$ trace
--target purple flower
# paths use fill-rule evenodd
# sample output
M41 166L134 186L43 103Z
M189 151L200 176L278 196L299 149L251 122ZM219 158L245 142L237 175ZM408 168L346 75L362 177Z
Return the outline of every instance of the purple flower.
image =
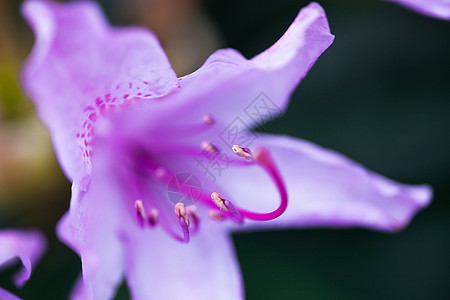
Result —
M11 230L2 230L0 233L0 267L4 267L13 261L16 257L20 259L23 267L14 277L14 282L18 287L22 287L29 278L31 274L32 266L36 264L42 255L46 245L45 238L39 232L32 230L23 231ZM0 299L5 300L17 300L18 298L0 287Z
M432 17L448 20L450 20L450 0L387 0L385 1L395 2L418 12L425 15Z
M27 1L22 11L36 33L36 43L22 73L23 86L35 104L40 118L49 128L60 164L73 185L71 207L58 226L58 235L82 257L83 276L72 296L79 299L110 299L125 275L133 299L242 299L243 291L239 267L229 235L231 231L252 229L324 226L337 227L365 227L378 230L395 231L407 225L415 213L429 203L432 193L428 186L411 186L399 184L369 171L339 154L291 137L252 133L249 129L280 114L288 106L289 96L320 55L333 41L323 9L315 2L303 9L281 39L266 51L249 60L232 48L216 51L198 71L178 79L155 36L146 30L137 28L110 28L96 4L86 2L63 4L40 1Z

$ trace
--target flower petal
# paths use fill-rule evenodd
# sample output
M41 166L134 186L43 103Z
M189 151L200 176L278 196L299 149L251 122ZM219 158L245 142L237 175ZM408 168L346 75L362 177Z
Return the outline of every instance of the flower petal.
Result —
M198 119L203 115L208 114L212 115L223 124L228 124L239 116L246 125L251 126L269 120L282 113L289 101L289 96L317 59L328 47L335 37L330 33L324 10L316 3L312 3L301 10L297 17L281 39L270 48L250 60L245 59L237 50L229 49L220 50L211 55L202 67L195 72L180 79L181 88L177 96L179 101L174 101L185 118L190 112L193 118ZM189 107L197 107L202 109L194 111L187 109Z
M272 157L281 173L287 187L289 202L286 212L276 220L264 222L248 222L247 228L294 227L312 227L319 226L342 227L365 227L373 229L391 231L400 229L406 226L418 211L429 204L432 194L431 187L424 185L417 186L400 184L372 172L341 155L330 150L323 149L312 143L285 136L259 135L251 148L264 147L269 150ZM255 210L259 212L270 211L276 208L278 199L277 191L266 175L256 167L241 168L237 172L225 172L220 179L221 185L227 189L229 195L222 195L247 209ZM251 186L250 181L259 183L257 187Z
M450 0L385 0L387 1L394 2L402 5L418 12L425 15L446 20L450 20Z
M137 95L152 98L165 95L178 86L177 78L170 64L156 37L146 30L137 28L125 29L114 29L108 25L99 8L94 2L80 2L61 4L49 1L29 0L23 6L23 14L36 34L36 43L22 71L22 82L26 92L34 102L41 120L49 127L58 158L69 179L82 178L89 170L91 143L93 132L93 122L103 110L128 101Z
M127 264L127 278L133 299L194 299L203 300L215 299L232 300L244 298L240 271L231 238L224 228L220 228L221 224L214 224L211 220L203 219L201 225L201 230L191 237L191 241L187 245L176 241L160 228L137 232L129 237L130 241L127 256L129 260Z
M17 257L21 260L23 267L14 277L14 281L17 286L21 288L31 275L32 266L36 264L42 255L46 246L46 240L40 232L33 230L22 231L12 230L2 230L0 233L0 265L7 263L13 258Z
M7 291L1 288L0 289L0 299L5 300L21 300L21 299Z
M122 280L123 274L123 246L120 237L120 227L122 220L120 212L118 208L121 202L113 196L107 192L96 199L92 198L98 195L95 183L87 192L83 192L74 184L72 191L71 207L69 212L60 220L57 230L58 237L80 255L82 261L84 286L79 282L72 295L72 299L80 299L81 296L85 299L112 299L118 286Z
M70 293L70 299L75 300L83 300L92 299L91 294L89 294L86 288L82 275L78 277L75 284Z

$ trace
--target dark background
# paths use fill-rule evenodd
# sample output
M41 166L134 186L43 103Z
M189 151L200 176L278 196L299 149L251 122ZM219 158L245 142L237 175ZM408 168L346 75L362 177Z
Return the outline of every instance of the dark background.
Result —
M244 277L247 299L450 299L450 135L450 22L425 17L399 6L381 1L319 1L327 13L332 33L336 35L335 42L322 56L294 93L286 115L264 126L269 132L284 133L307 139L336 150L363 164L372 170L404 183L430 183L436 192L431 205L413 219L411 225L400 233L388 234L358 229L348 230L313 229L251 233L233 235ZM17 291L11 284L10 276L17 267L10 268L0 274L0 285L27 299L65 299L80 269L79 258L56 239L53 226L68 206L70 191L68 182L60 180L44 202L19 209L14 209L1 217L0 228L38 226L45 230L50 240L49 250L24 289ZM204 7L222 34L227 47L236 48L247 57L251 57L268 47L280 37L307 1L282 0L272 1L211 1L204 1ZM123 23L113 6L116 1L101 1L113 23ZM116 299L128 299L126 286L123 284ZM17 27L27 27L19 18L17 11L12 11Z

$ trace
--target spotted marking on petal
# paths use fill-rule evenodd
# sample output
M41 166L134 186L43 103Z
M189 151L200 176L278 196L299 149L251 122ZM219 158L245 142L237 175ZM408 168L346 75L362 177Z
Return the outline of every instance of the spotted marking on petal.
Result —
M102 96L95 97L89 106L85 107L84 111L84 115L81 123L82 125L80 129L76 134L81 153L86 164L90 169L91 165L91 158L93 154L93 149L95 142L95 123L100 116L107 114L119 108L137 101L144 101L149 100L156 96L148 82L144 81L134 81L115 85L114 91L110 91Z

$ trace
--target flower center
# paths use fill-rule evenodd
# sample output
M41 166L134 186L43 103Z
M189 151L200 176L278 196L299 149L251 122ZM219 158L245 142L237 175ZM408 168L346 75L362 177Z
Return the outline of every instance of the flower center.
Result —
M139 158L137 180L141 186L137 189L141 191L139 199L145 200L135 200L135 207L137 222L141 227L161 225L167 232L180 242L189 242L191 234L199 230L200 216L195 206L179 202L174 205L167 201L159 201L155 199L162 199L161 190L158 198L156 186L167 187L171 179L176 175L172 169L155 160L161 155L151 155L144 154ZM235 145L231 148L235 154L242 159L231 162L240 166L249 166L258 165L269 175L277 188L281 199L279 206L273 211L266 213L259 213L240 208L214 191L210 195L200 190L197 196L197 205L208 208L207 217L219 221L231 220L241 225L247 219L262 221L272 220L282 215L287 208L288 200L286 188L279 172L267 149L263 148L256 149L253 154L250 149ZM168 153L185 156L198 155L201 150L216 153L221 151L212 142L202 142L199 149L192 149L188 147L178 147L167 149ZM189 197L192 193L192 187L188 185L179 185L178 192ZM153 179L152 188L147 187L149 179ZM144 203L150 209L147 213Z
M170 168L163 158L167 156L193 156L197 158L204 152L216 157L221 152L212 142L204 141L198 147L149 143L141 146L141 148L132 150L131 161L128 157L126 166L120 166L121 178L127 188L125 194L133 194L137 223L141 228L160 226L178 241L183 242L189 242L191 233L195 233L199 229L200 223L200 214L193 205L186 206L182 202L174 204L169 201L161 201L170 180L175 177L174 169L178 167ZM250 166L257 165L267 172L279 191L281 200L279 206L274 211L267 213L258 213L240 208L233 204L231 200L224 198L211 188L212 194L200 192L197 196L199 205L209 208L207 215L210 219L220 221L231 220L239 224L243 223L245 219L264 221L278 218L286 209L288 200L285 186L277 167L265 148L256 149L254 155L250 149L234 145L231 150L243 160L230 161L230 164L238 166ZM121 106L126 106L133 102L139 101L145 98L152 98L150 93L143 95L141 91L136 93L127 93L120 97L114 97L108 94L103 97L95 99L95 105L89 106L85 109L86 117L82 129L77 135L82 152L88 166L90 167L94 142L94 126L99 116L114 110ZM164 141L174 141L181 137L198 137L214 127L216 120L211 114L205 114L200 121L194 124L173 125L163 128ZM179 193L190 196L193 188L183 185L179 187ZM132 88L131 82L128 89Z

